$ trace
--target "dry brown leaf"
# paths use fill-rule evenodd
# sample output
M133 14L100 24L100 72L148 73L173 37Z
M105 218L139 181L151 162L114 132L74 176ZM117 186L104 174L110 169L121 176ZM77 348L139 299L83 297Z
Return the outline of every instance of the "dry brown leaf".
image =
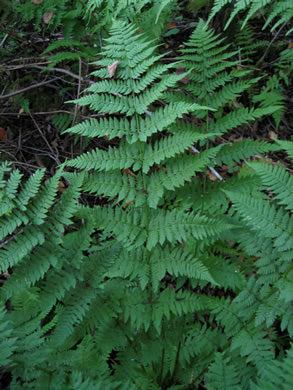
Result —
M62 193L65 192L66 188L64 182L61 180L59 180L58 187L58 192Z
M115 74L116 70L120 62L121 61L115 61L113 64L108 66L107 69L108 67L108 72L111 79Z
M278 135L273 131L271 129L269 132L269 138L272 140L278 139Z
M167 24L167 28L169 29L176 28L177 27L176 23L172 22L168 23Z
M4 128L0 127L0 141L5 142L7 142L8 138L7 134Z
M128 169L122 169L122 172L135 178L136 178L136 174L131 171L131 170L127 168Z
M208 169L206 173L207 175L211 181L215 181L219 179L209 170Z
M45 12L43 15L43 20L45 24L48 24L52 18L54 13L53 11L48 11L50 12Z
M42 0L31 0L31 3L36 4L40 4L44 1Z
M34 156L38 166L41 168L45 168L45 165L44 165L42 160L40 156L39 155L35 153Z
M58 141L56 137L51 143L52 146L57 149L58 147Z

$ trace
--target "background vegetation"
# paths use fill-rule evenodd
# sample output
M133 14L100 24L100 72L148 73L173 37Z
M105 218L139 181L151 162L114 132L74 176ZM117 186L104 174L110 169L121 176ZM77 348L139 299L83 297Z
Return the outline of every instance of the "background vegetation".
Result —
M293 336L293 219L292 139L293 7L291 0L188 0L78 0L13 0L1 2L0 127L1 166L0 171L0 351L0 388L9 389L292 389Z

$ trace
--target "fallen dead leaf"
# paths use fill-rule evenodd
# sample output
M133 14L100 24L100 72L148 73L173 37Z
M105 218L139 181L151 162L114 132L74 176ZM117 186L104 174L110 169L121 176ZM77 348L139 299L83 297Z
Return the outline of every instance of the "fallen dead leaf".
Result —
M278 135L273 131L271 129L269 132L269 138L272 140L278 139Z
M7 134L4 128L0 127L0 141L5 142L7 142L8 138Z
M34 156L38 166L41 168L45 168L45 166L42 161L39 155L35 153Z
M167 24L167 28L169 29L176 28L177 27L176 23L172 22L168 23Z
M136 178L136 174L129 169L128 168L126 169L122 169L122 172L135 178Z
M107 69L108 67L108 72L111 79L114 75L115 75L116 71L117 68L120 62L121 61L115 61L113 64L108 66Z
M63 193L66 189L64 182L61 180L59 180L58 187L58 192Z
M48 11L50 12L45 12L43 15L43 20L45 24L48 24L52 18L54 13L53 11Z
M31 3L36 4L40 4L44 1L42 0L31 0Z
M57 149L58 145L58 141L56 137L51 143L52 146Z
M215 181L219 179L209 170L208 169L206 173L207 175L211 181Z

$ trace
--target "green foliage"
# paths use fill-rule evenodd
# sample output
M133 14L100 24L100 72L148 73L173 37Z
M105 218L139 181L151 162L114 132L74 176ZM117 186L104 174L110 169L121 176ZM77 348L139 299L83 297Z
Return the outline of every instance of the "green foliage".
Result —
M183 54L182 59L183 59L182 66L188 73L188 82L185 88L187 92L186 100L194 101L203 106L207 106L213 108L215 113L204 111L200 113L196 113L198 117L206 117L206 123L201 130L204 133L211 132L223 134L234 128L271 113L280 108L276 105L265 105L264 108L246 108L237 98L242 96L258 79L250 77L250 72L241 70L237 67L239 60L235 58L237 52L228 50L230 45L221 46L224 40L207 28L206 24L201 20L191 36L189 41L185 44L186 48L181 50ZM247 144L243 149L247 150ZM180 97L175 95L176 98Z
M290 81L291 52L285 50L278 63L278 78L272 77L264 89L255 99L260 107L252 107L249 98L253 86L260 81L249 71L240 70L236 53L201 20L183 49L180 62L167 61L155 44L163 30L169 13L176 5L175 1L118 1L89 0L86 4L44 0L40 5L15 2L25 19L41 21L44 12L54 11L48 27L52 32L64 24L63 39L50 45L46 52L57 51L52 66L63 59L90 58L92 54L78 32L79 21L87 23L97 43L99 33L108 36L103 42L92 76L97 78L80 98L70 101L100 114L66 129L72 117L61 113L53 119L53 124L66 133L96 141L95 146L68 162L45 182L45 170L38 170L23 184L21 172L4 163L0 168L0 273L6 277L0 290L0 325L1 366L12 375L11 389L199 389L231 389L290 388L291 384L293 322L292 317L293 288L292 179L286 168L249 160L255 155L283 149L293 158L293 143L288 141L268 142L246 139L231 143L229 132L272 113L279 124L284 107L280 80ZM206 170L216 167L226 179L213 182L207 178ZM171 70L182 66L185 74L177 74ZM238 173L229 178L226 165ZM188 77L188 83L182 87L182 77ZM76 23L71 29L69 21L71 16ZM58 51L70 47L69 53ZM239 1L235 10L241 10Z
M247 13L242 23L242 27L245 27L248 21L254 17L258 13L262 12L263 10L267 11L267 18L263 28L266 28L268 25L273 24L270 29L272 31L281 26L281 24L289 22L293 16L293 6L291 0L279 0L276 2L272 0L237 0L233 5L233 9L225 26L226 29L231 23L236 16L243 12ZM223 9L226 5L233 3L231 0L215 0L214 5L211 11L209 19L210 20ZM291 28L288 32L288 35L292 30Z
M261 390L265 388L271 390L278 388L284 390L289 390L293 386L291 371L292 373L293 363L292 347L287 351L287 356L282 360L276 360L266 368L264 373L264 377L258 380L256 385L252 383L251 390Z

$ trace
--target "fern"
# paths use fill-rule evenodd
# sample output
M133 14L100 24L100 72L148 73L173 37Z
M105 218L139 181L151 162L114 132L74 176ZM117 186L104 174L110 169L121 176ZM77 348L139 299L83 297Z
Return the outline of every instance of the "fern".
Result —
M180 243L193 240L200 241L210 237L216 237L224 230L229 228L229 224L195 213L177 210L169 211L159 207L159 203L164 197L166 190L171 191L191 180L195 171L201 171L219 153L219 148L212 148L196 156L185 153L194 142L213 136L213 134L202 134L193 127L185 126L181 119L184 113L208 108L194 103L177 102L150 109L158 98L162 99L167 88L173 87L182 76L168 73L170 66L157 63L159 58L144 36L136 34L134 26L115 23L104 50L102 59L95 64L100 67L93 75L104 78L88 88L89 95L82 97L75 102L107 114L106 118L86 121L73 127L65 132L93 137L103 137L106 133L112 138L120 139L118 146L104 150L98 149L84 154L69 162L69 166L88 172L84 181L84 189L93 193L106 195L113 203L106 207L84 208L80 210L79 218L91 219L98 230L102 229L108 238L113 235L123 249L105 275L110 279L104 286L112 290L117 283L124 292L124 300L119 299L123 315L124 325L140 333L147 346L155 331L161 334L168 332L167 323L173 318L184 328L184 317L205 309L206 303L204 296L197 297L188 291L171 292L161 284L166 272L183 279L190 278L196 285L199 281L216 284L205 265L178 247ZM110 65L119 60L114 78L110 78L105 66ZM121 347L119 362L125 364L123 356L128 350ZM122 374L118 368L114 376L118 381ZM167 370L159 380L167 380ZM166 347L166 359L171 350L170 346ZM152 363L159 367L159 362L151 358ZM175 346L183 336L179 334ZM136 352L136 359L141 359Z
M209 387L216 389L237 390L241 389L239 378L239 374L234 364L230 362L230 358L225 358L218 352L215 357L215 362L211 366L208 373L205 378L206 384Z
M265 369L264 374L264 378L258 379L257 384L253 383L251 386L251 389L256 390L266 388L269 390L273 389L278 388L285 390L289 390L292 386L292 379L291 375L292 365L292 345L288 352L286 357L282 360L273 360Z
M237 0L233 5L233 9L227 22L226 21L225 29L230 25L234 18L242 12L247 11L247 14L242 23L242 28L244 28L249 20L253 18L258 12L269 9L268 16L263 28L265 28L277 17L279 18L271 28L271 32L283 23L289 22L293 15L293 10L291 1L285 0L278 0L276 4L271 0ZM233 2L230 0L215 0L214 5L212 9L209 17L209 21L217 14L228 4Z
M187 49L182 49L183 57L183 62L182 66L189 72L189 82L185 88L190 96L194 96L201 105L211 107L218 111L215 114L206 112L197 113L197 117L206 117L206 125L203 126L202 132L217 132L224 133L232 129L280 109L277 105L263 108L246 108L237 102L237 98L250 88L257 80L252 78L246 80L247 72L238 71L236 68L238 61L232 59L237 52L228 51L229 45L221 46L223 39L209 30L204 22L200 21L197 27L192 34L190 40L186 43ZM233 106L237 106L237 111Z
M232 50L201 21L183 51L182 62L165 64L153 40L159 37L169 14L177 2L164 2L121 0L114 6L112 1L90 0L85 14L78 7L68 11L67 2L53 4L68 21L63 40L50 46L47 51L58 50L55 60L65 58L59 50L70 45L88 54L88 46L74 37L72 21L79 18L88 23L96 22L91 31L105 35L111 19L115 19L108 38L104 40L92 77L97 79L78 100L70 101L104 115L77 124L63 132L93 139L96 145L61 167L52 178L44 182L45 170L39 170L24 183L19 170L12 171L8 164L0 165L0 236L3 246L0 256L0 270L8 276L0 291L2 301L0 339L4 351L1 363L12 375L11 389L41 389L49 386L55 389L181 389L207 387L217 389L247 389L281 381L271 377L270 366L284 385L290 384L291 349L284 358L293 334L292 307L292 224L291 177L284 167L246 161L235 177L230 178L223 163L231 168L256 155L284 149L292 156L292 142L280 141L276 144L250 140L219 144L217 137L249 122L278 111L282 105L253 107L244 107L243 94L257 82L250 72L238 70L237 52ZM218 165L225 180L213 182L206 177L206 170ZM64 129L69 119L63 115L55 118L55 125ZM182 76L171 71L180 64L187 72ZM178 86L184 75L190 80L184 89ZM238 2L235 15L247 7ZM291 58L286 52L281 60L288 64ZM55 15L50 28L61 22ZM117 64L115 72L110 74L108 68ZM126 18L134 21L130 25L122 22ZM142 22L143 31L138 34L137 27ZM194 156L195 144L201 151ZM65 189L58 184L65 179ZM100 140L106 135L111 142ZM72 58L80 54L70 51ZM219 7L226 2L214 2Z
M1 353L0 366L2 367L7 365L12 362L12 355L16 347L17 338L13 337L11 337L12 333L11 325L10 321L6 319L5 314L4 308L2 307L1 306L0 316L1 320L0 331L0 339Z

